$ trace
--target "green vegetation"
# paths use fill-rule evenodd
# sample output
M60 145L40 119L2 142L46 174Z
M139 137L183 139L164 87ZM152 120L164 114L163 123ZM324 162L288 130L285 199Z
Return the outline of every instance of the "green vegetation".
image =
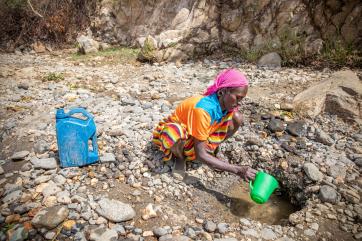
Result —
M6 6L12 9L20 9L24 7L26 6L24 5L28 5L27 4L26 0L5 0L5 2Z
M43 76L42 80L45 81L53 81L57 82L63 80L64 80L64 76L63 73L49 72L51 73L46 74L48 75Z
M140 50L135 48L121 47L111 47L113 48L109 48L93 53L86 54L86 55L78 53L74 53L71 57L73 61L88 62L93 60L98 61L96 57L100 57L99 61L101 61L103 65L104 64L115 63L128 63L136 60L138 54Z
M280 44L269 42L259 48L245 49L239 52L242 58L254 63L262 56L270 52L278 52L282 58L282 66L295 66L300 64L305 65L312 65L316 67L321 66L340 67L344 66L357 67L362 67L362 52L357 50L352 44L343 44L339 41L333 41L325 42L320 54L312 56L306 54L304 50L305 36L300 36L290 31L282 31L279 35Z

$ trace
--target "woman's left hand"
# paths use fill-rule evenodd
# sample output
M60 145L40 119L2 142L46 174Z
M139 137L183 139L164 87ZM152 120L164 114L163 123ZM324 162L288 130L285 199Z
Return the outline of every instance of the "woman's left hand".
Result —
M237 174L241 177L245 179L246 181L253 180L254 180L257 170L254 169L248 166L240 166Z

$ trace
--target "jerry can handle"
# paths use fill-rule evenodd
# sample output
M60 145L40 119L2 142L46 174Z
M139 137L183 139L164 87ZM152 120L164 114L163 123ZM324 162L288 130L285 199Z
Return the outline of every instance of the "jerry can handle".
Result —
M82 108L74 108L72 109L68 112L69 117L70 116L71 116L77 113L81 113L82 114L89 119L93 118L93 116L84 109Z
M249 187L252 192L253 188L253 187L251 179L249 182Z

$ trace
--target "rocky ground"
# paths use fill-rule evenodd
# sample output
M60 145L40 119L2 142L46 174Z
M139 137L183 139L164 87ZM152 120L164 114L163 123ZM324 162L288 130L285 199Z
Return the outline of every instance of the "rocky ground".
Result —
M219 61L207 60L176 64L113 63L103 56L96 56L86 59L74 59L68 51L61 51L47 55L25 54L2 54L0 58L0 190L1 200L0 223L1 227L0 240L197 240L277 240L281 241L298 240L360 240L362 236L362 210L360 198L362 185L360 169L362 162L362 131L360 125L343 122L334 115L320 115L313 119L302 118L294 112L291 104L293 97L310 85L329 78L334 72L328 69L318 70L285 68L277 69L260 69L253 65L241 63L236 58ZM171 113L180 100L203 91L210 83L218 71L231 66L239 69L249 77L251 84L249 95L242 108L245 118L245 124L235 136L222 146L222 153L234 163L247 164L275 175L283 186L276 193L286 196L298 210L276 224L247 217L240 218L231 212L231 204L236 201L229 194L240 182L235 176L215 171L200 163L191 163L188 167L188 178L183 182L172 176L170 169L172 163L162 163L160 154L150 143L152 131L159 120ZM80 168L59 168L55 131L55 109L61 107L70 108L77 106L84 107L95 116L100 154L100 163Z

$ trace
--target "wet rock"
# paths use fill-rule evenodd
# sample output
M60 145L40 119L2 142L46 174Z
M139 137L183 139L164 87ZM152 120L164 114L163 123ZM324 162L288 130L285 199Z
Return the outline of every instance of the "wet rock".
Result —
M280 68L281 66L281 58L279 54L275 52L272 52L265 55L264 55L258 60L257 65L259 67L265 67L276 68Z
M323 144L330 146L334 144L334 140L326 133L322 130L317 130L316 133L315 140Z
M10 158L10 159L14 161L18 161L22 160L28 156L30 152L28 151L19 151L21 152L17 152L13 154Z
M277 238L277 236L272 229L268 228L263 228L261 231L261 237L266 240L273 240Z
M335 189L327 185L324 185L320 187L319 197L322 202L336 203L338 199L337 193Z
M319 171L318 167L312 163L305 163L303 166L303 168L305 172L310 179L314 181L321 181L323 178L323 173Z
M216 225L214 222L210 221L206 221L204 225L204 229L208 232L212 232L211 233L215 231L217 226Z
M103 198L98 202L99 206L96 210L98 214L113 222L121 222L133 219L134 218L136 214L133 208L128 204L126 204L116 200L105 198Z
M36 169L44 169L48 170L57 168L58 166L57 162L55 158L49 158L39 159L35 157L36 158L32 158L30 161Z
M284 130L285 129L284 124L281 120L273 118L274 119L271 119L268 125L268 129L272 132L274 133L276 132L280 132Z
M62 206L53 206L39 211L32 220L32 225L37 228L43 228L52 229L56 227L62 222L63 222L68 215L69 211L66 207Z

